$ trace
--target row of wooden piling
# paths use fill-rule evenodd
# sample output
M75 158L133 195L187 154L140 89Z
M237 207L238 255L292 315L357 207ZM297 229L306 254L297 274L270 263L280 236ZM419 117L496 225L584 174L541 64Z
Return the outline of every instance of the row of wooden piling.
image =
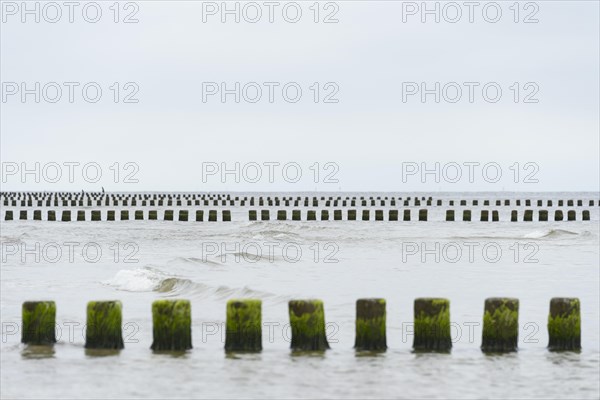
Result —
M20 207L62 207L125 206L138 206L142 207L165 206L218 206L245 207L259 206L330 207L367 207L384 206L388 204L385 200L325 200L320 202L316 199L310 200L266 200L260 199L255 202L253 198L249 200L196 200L145 200L137 201L133 199L114 200L110 201L107 197L106 200L60 200L56 199L52 200L5 200L1 203L5 206ZM389 203L390 207L401 206L444 206L443 201L439 199L435 202L428 200L423 203L416 198L411 204L411 200L398 201L391 199ZM458 202L450 199L445 206L457 206L464 207L480 205L478 200L472 200L469 205L465 199ZM586 205L582 200L578 200L576 207L595 206L594 200L589 200ZM525 200L522 204L521 200L516 200L514 206L532 206L531 200ZM489 200L484 200L481 206L494 206ZM568 200L566 206L575 208L575 201ZM566 203L562 200L557 201L557 207L564 207ZM554 207L554 201L547 200L546 207ZM503 207L502 201L496 200L495 207ZM542 200L537 200L537 207L544 207ZM511 206L510 200L506 200L503 206Z
M333 210L333 214L328 210L320 210L319 215L317 210L309 210L304 213L305 219L301 219L303 212L299 210L291 210L291 221L341 220L356 221L354 220L371 221L371 211L373 211L375 221L400 221L400 210L373 210L365 209L361 210L360 219L357 210L345 210L345 220L344 216L344 210ZM115 221L117 215L121 216L118 220L158 220L159 214L157 210L144 211L140 210L120 210L119 214L114 210L106 210L105 221ZM195 215L188 210L163 210L161 220L168 221L204 221L205 215L205 210L195 210ZM480 210L479 219L474 219L471 210L462 210L462 221L469 221L496 222L500 220L498 210ZM62 210L59 220L64 222L77 221L86 221L86 210ZM248 210L248 221L271 221L271 210L252 210ZM523 211L521 220L517 210L511 210L510 222L522 221L527 222L534 222L534 210L529 209ZM566 219L563 210L554 210L554 221L577 221L577 210L566 210ZM417 221L428 221L428 209L415 210L405 209L402 214L402 221L411 221L412 211L417 211ZM275 220L285 221L289 219L288 210L276 210ZM90 215L90 221L102 221L102 210L91 210ZM549 221L549 210L537 210L538 221ZM46 221L57 221L57 210L46 210ZM445 221L456 221L456 210L446 210ZM29 210L18 210L18 220L29 220ZM217 221L218 210L208 210L207 221ZM231 221L231 210L221 210L221 221ZM590 221L590 210L582 210L580 221ZM16 219L13 210L6 210L4 220L8 221ZM42 220L42 210L33 210L33 220Z
M374 211L374 215L375 221L385 221L385 210L375 210L363 209L360 216L360 220L365 221L371 221L371 211ZM333 220L337 221L344 220L353 221L357 220L357 210L345 210L346 218L343 217L344 210L333 210ZM329 210L320 210L320 217L319 219L316 210L307 210L306 215L306 221L317 220L331 220L331 214ZM499 221L499 210L481 210L479 220L484 222L491 221L495 222ZM387 221L399 221L399 210L387 210ZM416 210L418 221L428 221L428 209ZM524 210L522 220L526 222L533 222L534 210ZM288 221L288 214L287 210L278 210L276 213L276 220ZM291 215L291 220L296 221L302 221L302 214L301 210L292 210ZM271 215L270 210L260 210L260 220L265 221L271 220ZM548 210L538 210L538 221L549 221L548 216ZM248 219L251 221L258 221L259 215L257 210L248 210ZM472 221L472 210L463 210L462 215L462 221ZM446 210L445 221L456 221L455 216L455 210ZM555 210L554 215L554 221L562 221L565 220L563 210ZM567 210L567 221L577 221L577 215L575 210ZM402 214L402 221L411 221L411 215L413 210L405 209ZM590 220L590 210L583 210L581 213L581 220L586 221ZM511 222L515 222L519 221L519 212L516 210L511 210Z
M414 351L437 352L448 352L452 349L450 307L449 300L441 298L417 298L414 302L414 328L413 347ZM187 300L156 300L152 305L153 337L151 349L157 351L184 351L192 348L191 316L191 303ZM487 298L484 307L481 351L496 353L515 352L518 348L518 326L519 300L514 298ZM257 299L228 300L226 311L226 331L225 350L229 352L256 352L262 350L262 301ZM324 351L330 348L327 338L323 301L318 300L293 300L288 303L289 318L291 329L291 347L293 351ZM87 304L86 348L115 350L124 348L122 333L122 304L118 301L94 301ZM581 349L581 330L580 301L576 298L553 298L550 302L550 310L548 319L549 349L555 351L576 351ZM356 300L355 349L361 351L383 351L387 350L386 327L386 300L378 298ZM22 344L51 345L56 342L55 332L56 306L53 301L24 302L22 309L23 328L22 333Z
M105 221L117 221L116 216L119 215L121 221L128 220L158 220L159 214L157 210L149 210L146 215L143 210L136 210L130 213L130 210L119 210L118 215L116 210L108 210L105 214ZM188 221L192 220L199 221L204 221L205 217L205 210L196 210L194 215L190 216L189 210L178 210L177 214L173 210L162 210L162 220L167 221ZM59 221L65 222L76 221L86 221L86 210L62 210ZM99 210L92 210L90 216L90 221L102 221L102 212ZM207 221L211 222L218 221L218 210L208 210L207 217ZM57 211L53 210L48 210L46 216L46 221L57 221ZM221 210L221 221L227 222L231 220L231 210ZM29 214L27 210L19 210L19 220L28 220ZM42 210L33 210L33 220L42 220ZM12 210L5 211L5 221L14 220L14 215Z

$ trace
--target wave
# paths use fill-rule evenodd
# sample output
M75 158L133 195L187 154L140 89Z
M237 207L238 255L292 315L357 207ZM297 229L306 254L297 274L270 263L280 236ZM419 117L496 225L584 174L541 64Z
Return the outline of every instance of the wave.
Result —
M560 229L547 229L545 230L541 230L532 232L523 236L525 238L537 239L544 238L558 238L580 236L587 236L591 233L589 231L585 231L581 233L574 232L566 230Z
M169 278L169 276L156 269L149 267L144 267L132 270L121 270L117 272L115 276L111 279L103 282L105 284L116 288L120 290L135 292L155 291L159 289L163 281Z
M190 279L169 275L155 268L149 267L144 267L131 270L119 270L112 279L102 282L105 284L113 287L117 290L136 292L156 292L168 296L179 296L184 295L197 298L207 298L224 299L236 297L250 297L263 299L268 298L284 301L288 300L287 296L280 296L272 293L254 290L245 286L240 288L233 288L225 286L211 286L203 283L195 282Z
M24 239L29 239L30 235L26 233L21 233L20 235L16 235L12 236L8 235L0 235L0 243L23 243Z
M196 257L177 257L173 260L176 262L182 262L190 264L199 264L213 266L220 266L224 264L218 262L209 260L206 258L204 259Z
M531 232L524 235L504 236L486 236L488 235L481 236L477 235L471 236L452 236L448 238L450 239L472 240L474 239L503 240L533 239L543 239L548 238L552 239L561 238L567 238L586 237L592 234L590 231L575 232L561 229L548 229L544 230L540 230Z

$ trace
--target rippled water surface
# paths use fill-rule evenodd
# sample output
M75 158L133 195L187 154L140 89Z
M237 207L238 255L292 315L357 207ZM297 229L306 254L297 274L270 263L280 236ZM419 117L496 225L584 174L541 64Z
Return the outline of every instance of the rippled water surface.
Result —
M184 398L265 398L349 397L354 398L599 398L599 220L597 207L572 207L591 210L592 221L560 222L506 222L510 207L485 207L501 210L501 222L443 222L434 220L447 209L430 207L430 222L292 221L246 222L247 209L233 209L233 223L142 221L88 222L2 221L1 311L2 315L1 389L3 398ZM426 296L445 297L451 300L454 345L451 354L416 354L411 351L412 300ZM152 353L151 302L160 298L186 298L192 300L193 350L181 355ZM498 296L520 298L520 352L507 355L484 355L479 351L484 298ZM322 355L293 355L289 352L287 301L296 298L321 298L324 302L331 350ZM226 300L243 296L263 299L263 353L257 354L225 355L223 332ZM114 355L91 354L84 350L83 328L87 300L117 299L123 302L125 349ZM550 298L558 296L580 297L582 308L582 351L578 353L548 353L546 325ZM381 297L387 299L388 351L383 354L357 354L353 349L356 298ZM53 299L57 304L58 343L52 349L21 346L19 328L23 300ZM530 198L598 198L597 194L546 194ZM34 249L38 242L40 259L22 249ZM71 261L67 243L76 243ZM63 251L59 258L52 243ZM475 219L480 209L471 207ZM103 253L95 260L98 248Z

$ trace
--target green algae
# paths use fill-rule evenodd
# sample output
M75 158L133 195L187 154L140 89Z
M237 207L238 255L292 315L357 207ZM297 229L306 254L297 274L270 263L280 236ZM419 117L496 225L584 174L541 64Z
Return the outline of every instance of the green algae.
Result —
M116 350L124 348L122 333L122 305L120 301L93 301L88 303L87 308L86 340L85 349L103 349Z
M518 313L519 303L518 299L500 298L494 298L490 299L486 299L483 320L482 351L487 352L509 352L516 351L518 346Z
M225 347L225 351L248 352L262 351L262 321L261 310L262 304L261 300L248 299L242 300L230 300L227 304L226 334Z
M157 300L152 303L153 326L153 342L150 349L157 351L184 351L192 348L191 329L191 306L189 300Z
M56 322L56 304L52 301L40 301L38 302L24 302L22 306L22 337L21 342L26 344L39 345L50 345L56 342L55 330Z
M550 313L548 319L548 327L549 341L548 348L552 351L576 351L581 349L581 330L580 301L576 298L552 298L550 305Z
M385 299L359 299L356 303L356 326L355 349L361 351L384 351L387 349L386 330L386 303Z
M414 304L414 332L413 349L416 351L432 351L445 352L450 350L452 346L450 323L450 305L449 300L438 298L417 298Z
M319 300L293 300L289 302L289 315L292 334L291 347L293 351L323 351L330 348L326 336L323 302Z

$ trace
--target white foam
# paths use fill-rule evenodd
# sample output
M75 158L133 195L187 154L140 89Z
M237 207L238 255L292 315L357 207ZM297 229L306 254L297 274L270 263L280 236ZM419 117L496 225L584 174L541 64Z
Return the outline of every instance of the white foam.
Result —
M162 281L168 277L159 271L148 268L139 268L132 270L121 270L117 272L115 276L112 279L102 282L108 285L116 287L119 290L138 292L151 291L158 289L160 286Z

